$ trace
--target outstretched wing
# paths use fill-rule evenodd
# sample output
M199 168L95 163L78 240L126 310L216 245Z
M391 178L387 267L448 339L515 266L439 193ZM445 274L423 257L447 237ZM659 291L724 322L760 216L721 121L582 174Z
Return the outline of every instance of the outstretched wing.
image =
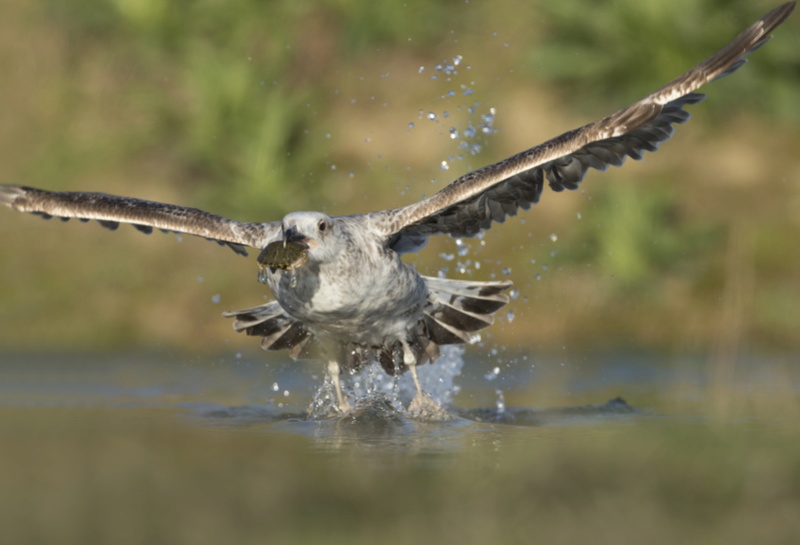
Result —
M202 237L228 246L238 254L247 255L244 245L261 249L280 235L280 223L246 223L233 221L198 209L100 193L86 192L54 192L22 186L0 185L0 202L15 210L35 214L47 219L57 217L65 222L74 217L84 222L95 219L102 226L115 231L121 223L128 223L141 232L150 234L154 228L167 232L183 233Z
M431 197L407 207L370 214L369 218L375 230L388 237L390 247L401 253L415 250L422 246L430 235L443 234L468 237L490 227L493 221L500 222L539 201L546 179L552 190L576 189L590 167L603 172L609 165L620 166L628 156L639 160L645 151L656 151L660 143L669 139L673 130L672 123L684 123L690 116L683 107L702 101L705 95L693 92L706 83L731 73L743 65L747 54L766 43L770 38L769 34L789 16L795 7L795 2L788 2L773 10L744 31L714 55L657 91L632 105L598 121L566 133L497 163L462 176Z

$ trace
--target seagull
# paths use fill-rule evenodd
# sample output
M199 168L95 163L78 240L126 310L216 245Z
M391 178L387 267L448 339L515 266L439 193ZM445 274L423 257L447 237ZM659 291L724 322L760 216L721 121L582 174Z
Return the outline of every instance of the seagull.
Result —
M334 216L308 211L288 213L280 222L240 222L192 208L94 192L55 192L18 185L0 185L0 202L15 210L48 218L95 220L112 231L124 222L149 235L154 229L199 236L228 246L239 254L247 256L246 246L260 250L258 280L267 285L275 300L246 310L225 312L236 331L259 337L264 350L287 350L293 359L314 358L325 362L335 390L337 410L344 412L352 408L341 387L340 375L377 362L390 376L410 371L417 393L407 410L412 414L435 410L437 406L420 386L416 367L439 358L440 346L469 342L475 333L493 324L493 314L509 301L510 281L477 282L424 276L399 256L420 250L431 236L472 237L539 202L546 183L553 191L576 190L590 167L602 172L609 166L621 166L628 156L637 160L670 138L675 124L685 123L691 115L683 109L706 98L695 90L742 67L748 54L770 40L770 33L792 13L796 2L788 2L770 11L711 57L636 103L602 119L563 134L496 163L463 175L429 198L399 208L345 216Z

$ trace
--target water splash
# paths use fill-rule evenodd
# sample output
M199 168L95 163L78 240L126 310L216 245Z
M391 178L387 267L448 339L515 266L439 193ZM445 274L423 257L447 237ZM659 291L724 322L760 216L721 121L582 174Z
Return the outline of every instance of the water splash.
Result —
M377 395L386 395L392 402L406 407L416 394L416 389L409 372L397 377L387 375L379 365L369 365L345 379L346 387L351 396L351 402ZM422 389L438 404L445 407L452 404L453 399L460 389L455 380L461 373L464 363L464 348L456 345L442 346L440 358L433 363L419 366L418 373Z
M450 59L445 59L433 66L430 78L449 86L437 97L457 111L467 114L466 119L462 114L461 118L463 125L450 126L447 130L448 137L455 142L458 150L463 150L464 154L457 155L453 159L464 160L470 156L479 154L487 142L487 137L497 132L494 126L497 110L493 107L485 108L474 97L476 90L472 87L474 82L466 79L462 71L471 69L470 65L465 65L463 55L457 55ZM450 110L443 109L439 112L420 109L418 118L428 120L438 124L441 120L450 118ZM422 66L417 71L421 74L427 70ZM452 158L448 158L448 163L452 162Z

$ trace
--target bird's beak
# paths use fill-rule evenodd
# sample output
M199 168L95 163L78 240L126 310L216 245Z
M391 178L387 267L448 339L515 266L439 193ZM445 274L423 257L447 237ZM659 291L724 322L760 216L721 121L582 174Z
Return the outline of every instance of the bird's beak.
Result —
M304 247L302 248L308 249L307 238L296 230L293 226L290 228L285 230L284 233L283 246L286 247L287 243L291 242L298 245Z

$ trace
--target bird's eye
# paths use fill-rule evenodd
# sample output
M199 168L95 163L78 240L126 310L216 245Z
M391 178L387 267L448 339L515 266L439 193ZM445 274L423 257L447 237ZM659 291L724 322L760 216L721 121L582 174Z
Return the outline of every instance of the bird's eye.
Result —
M320 220L319 225L318 223L318 228L320 232L324 232L327 230L328 226L328 224L326 220Z

